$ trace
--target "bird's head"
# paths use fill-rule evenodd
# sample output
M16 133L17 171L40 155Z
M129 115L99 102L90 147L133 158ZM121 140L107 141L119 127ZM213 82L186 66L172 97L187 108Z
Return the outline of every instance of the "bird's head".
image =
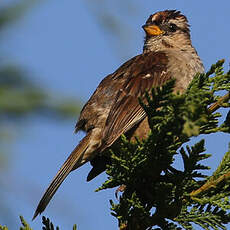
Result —
M154 51L163 50L166 48L170 48L179 47L182 45L191 43L190 38L190 32L188 22L186 16L182 15L180 11L172 10L164 10L166 11L161 11L154 14L150 16L143 27L145 34L146 32L144 51L145 49Z

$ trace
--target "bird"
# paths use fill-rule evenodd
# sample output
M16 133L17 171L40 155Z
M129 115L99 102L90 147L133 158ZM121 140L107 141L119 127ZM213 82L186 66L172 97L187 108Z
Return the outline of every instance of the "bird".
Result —
M86 178L88 182L104 171L109 160L107 156L103 155L105 151L119 143L119 139L122 134L126 135L130 141L135 141L135 137L142 139L147 137L150 131L147 116L144 110L139 103L138 98L143 97L146 91L149 92L154 87L161 87L169 80L175 78L174 92L184 93L195 74L204 72L204 68L201 60L191 42L190 29L187 18L179 10L163 10L150 15L146 22L142 27L145 33L143 52L127 61L114 72L103 79L82 109L75 127L75 132L82 130L87 134L78 144L61 167L51 182L41 199L34 214L33 219L43 212L61 184L70 172L78 168L89 161L93 167Z

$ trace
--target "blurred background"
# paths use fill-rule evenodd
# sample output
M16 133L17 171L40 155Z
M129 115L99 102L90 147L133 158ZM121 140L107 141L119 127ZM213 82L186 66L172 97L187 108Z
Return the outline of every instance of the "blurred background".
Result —
M61 165L83 135L73 133L75 123L81 107L87 100L102 79L108 74L114 71L126 60L142 52L144 33L141 27L149 15L159 10L172 9L177 9L183 12L188 18L191 27L192 41L205 65L206 70L219 59L226 58L225 70L229 69L230 53L229 43L230 1L224 0L219 3L212 1L202 1L166 0L157 2L152 0L119 0L115 1L103 0L69 0L63 1L43 0L1 0L0 6L0 134L0 225L6 225L11 229L19 229L20 224L19 215L23 215L33 229L41 229L41 216L31 223L32 216L40 198L49 183ZM86 165L70 175L62 185L44 213L57 225L62 229L71 229L75 222L80 230L106 229L117 230L117 222L110 214L109 199L115 199L113 190L93 192L107 178L104 173L90 183L86 183L86 176L91 166ZM223 155L228 149L229 135L211 135L206 138L207 153L214 153L208 162L214 170Z

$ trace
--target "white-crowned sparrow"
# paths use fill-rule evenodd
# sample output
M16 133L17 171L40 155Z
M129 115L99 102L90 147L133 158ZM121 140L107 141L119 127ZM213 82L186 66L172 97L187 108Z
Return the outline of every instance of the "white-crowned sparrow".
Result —
M113 73L104 78L83 108L80 114L76 127L76 131L81 130L85 131L86 135L73 151L58 172L49 186L39 203L33 218L44 210L60 185L71 171L90 161L93 167L86 180L90 180L105 170L107 159L103 156L103 152L114 144L122 134L127 134L130 139L135 136L142 138L146 137L149 132L149 128L146 114L138 102L138 97L143 96L146 90L150 90L153 86L162 86L169 78L176 78L175 91L183 92L187 88L193 77L198 72L203 72L203 65L196 51L191 43L189 26L186 17L178 11L172 10L166 10L154 14L150 16L143 27L146 34L143 53L129 60L120 67Z

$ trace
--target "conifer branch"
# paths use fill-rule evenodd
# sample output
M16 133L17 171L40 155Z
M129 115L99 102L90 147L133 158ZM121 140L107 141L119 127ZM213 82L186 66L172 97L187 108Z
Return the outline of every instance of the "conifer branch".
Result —
M139 101L149 118L149 124L152 131L148 139L136 143L131 143L123 137L121 144L121 148L112 153L112 162L107 171L109 178L100 189L110 188L117 185L125 184L126 188L121 196L118 204L111 203L113 214L119 221L120 230L126 230L153 229L154 225L160 227L159 229L181 229L180 225L185 229L192 229L192 222L198 225L205 229L226 229L224 225L230 221L230 217L225 211L230 209L230 202L226 197L230 196L229 187L227 184L230 177L230 171L227 163L229 159L227 155L211 178L207 178L202 171L209 168L199 162L211 156L210 154L204 154L204 140L191 147L187 147L186 152L181 146L188 141L193 136L218 132L229 132L229 119L230 115L228 115L224 123L219 125L218 118L222 115L219 113L212 114L221 107L229 107L230 105L226 103L229 99L229 93L221 97L215 95L221 90L230 91L230 73L224 74L222 65L225 61L221 60L211 67L210 71L205 74L201 74L196 76L184 95L176 95L172 93L174 82L169 82L161 88L153 89L150 95L146 93L146 99ZM174 155L179 152L181 154L184 166L184 171L181 171L171 166ZM155 208L154 212L150 214L150 208ZM203 180L196 180L196 178L206 178ZM154 174L154 178L149 176ZM146 185L144 180L148 180Z
M20 216L21 224L22 222L22 227L20 227L20 230L32 230L32 227L31 229L29 225L22 216Z

